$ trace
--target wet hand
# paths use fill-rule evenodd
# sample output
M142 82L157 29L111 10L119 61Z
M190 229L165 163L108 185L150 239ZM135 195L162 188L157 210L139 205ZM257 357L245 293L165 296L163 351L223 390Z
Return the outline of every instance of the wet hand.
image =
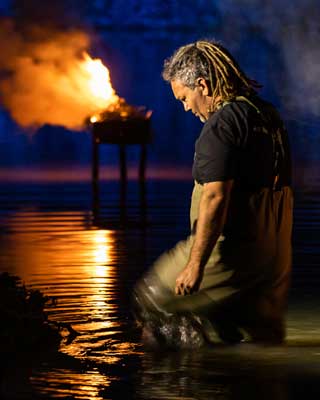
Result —
M193 293L198 290L202 277L202 276L199 264L189 262L176 279L175 292L178 295L189 295Z

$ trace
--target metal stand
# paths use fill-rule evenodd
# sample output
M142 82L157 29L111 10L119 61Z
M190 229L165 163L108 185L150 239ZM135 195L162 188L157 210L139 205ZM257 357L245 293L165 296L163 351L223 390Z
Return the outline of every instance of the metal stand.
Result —
M138 176L139 186L140 210L141 223L145 223L146 217L146 192L145 175L147 152L147 144L151 139L150 121L148 119L136 121L107 121L99 123L94 123L92 129L92 183L93 205L94 220L99 221L100 213L99 173L99 144L117 144L119 148L120 176L120 222L126 223L127 219L127 173L126 150L127 145L137 144L141 146Z

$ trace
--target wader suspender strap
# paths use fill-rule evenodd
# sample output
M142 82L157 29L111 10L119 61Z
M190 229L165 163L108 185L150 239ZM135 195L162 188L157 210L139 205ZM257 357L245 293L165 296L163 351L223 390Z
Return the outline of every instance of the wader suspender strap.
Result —
M279 182L279 177L280 173L279 169L280 159L280 155L284 158L285 153L280 130L278 127L276 130L272 127L256 105L251 102L250 100L243 96L238 96L234 99L237 101L245 101L255 109L270 130L271 134L272 141L273 147L273 156L274 160L273 171L274 175L273 186L273 190L277 190L277 185ZM230 101L226 101L222 103L222 107L230 103Z

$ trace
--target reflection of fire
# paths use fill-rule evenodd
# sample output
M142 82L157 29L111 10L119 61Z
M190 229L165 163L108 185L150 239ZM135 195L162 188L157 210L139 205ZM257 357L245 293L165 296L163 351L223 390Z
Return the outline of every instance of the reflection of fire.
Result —
M110 255L110 250L111 248L110 243L113 244L112 240L110 240L110 232L101 230L96 230L98 231L95 231L94 241L96 245L94 252L94 259L96 263L96 270L101 272L105 270L105 268L104 264L109 263L112 261L112 257Z

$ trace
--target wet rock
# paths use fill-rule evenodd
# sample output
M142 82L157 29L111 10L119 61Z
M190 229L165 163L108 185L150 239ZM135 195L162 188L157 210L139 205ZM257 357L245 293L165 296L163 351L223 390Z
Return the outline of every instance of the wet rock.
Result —
M49 299L37 290L27 289L22 283L19 277L10 275L3 272L0 276L0 354L2 357L16 355L21 356L34 350L38 352L45 349L52 351L58 350L60 344L61 338L58 327L48 321L47 314L44 309Z

